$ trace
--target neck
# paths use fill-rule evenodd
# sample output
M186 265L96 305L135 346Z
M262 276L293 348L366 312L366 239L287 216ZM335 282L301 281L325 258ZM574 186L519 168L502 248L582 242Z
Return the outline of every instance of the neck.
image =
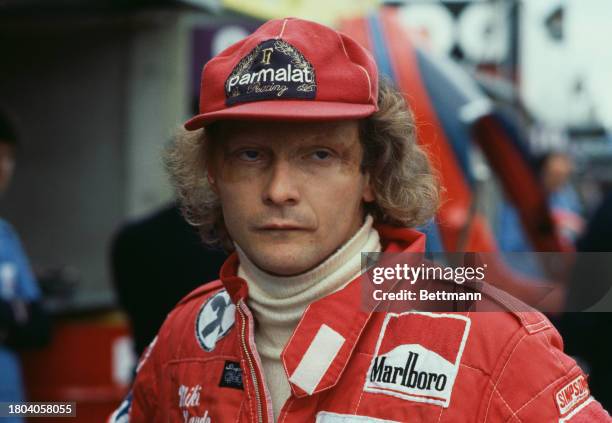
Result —
M271 395L275 413L277 416L282 405L290 393L290 387L280 359L281 352L294 330L308 305L342 288L358 276L361 269L361 252L379 252L381 248L378 232L372 227L372 218L368 215L363 226L356 232L352 238L333 254L313 269L299 275L284 277L269 274L256 266L236 244L236 248L240 262L238 273L247 282L249 294L247 302L256 320L255 335L255 343L261 359Z
M238 275L247 281L249 288L249 297L263 295L276 300L280 300L293 298L309 290L314 289L316 296L320 298L319 294L328 294L338 289L359 275L361 267L361 252L371 252L380 251L380 241L377 231L372 227L373 219L368 214L364 223L351 238L334 253L314 268L298 275L286 276L273 275L260 268L252 262L240 247L236 243L236 249L240 263ZM329 277L333 275L333 291L327 292L329 287L322 286L321 282L329 281ZM310 298L313 301L319 298ZM319 286L318 290L314 286Z
M309 304L342 288L359 275L361 270L361 252L377 252L381 250L378 232L372 226L373 219L368 215L364 224L350 240L324 261L314 268L302 274L287 277L272 275L257 267L236 244L236 248L240 262L238 275L247 281L249 296L247 302L258 323L258 329L264 332L282 330L285 336L276 336L270 339L278 353L297 324L305 309Z

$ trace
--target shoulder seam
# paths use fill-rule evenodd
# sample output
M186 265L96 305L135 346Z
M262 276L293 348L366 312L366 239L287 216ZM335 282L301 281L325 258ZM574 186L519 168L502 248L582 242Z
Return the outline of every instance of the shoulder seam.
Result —
M488 413L490 409L493 393L497 390L497 386L511 358L521 342L529 335L525 333L515 342L513 347L509 354L506 358L502 367L498 374L497 373L495 382L493 382L492 377L494 373L489 377L489 381L493 386L493 391L489 397L484 417L484 421L486 422L488 418Z
M197 288L190 292L177 303L176 307L182 306L195 298L202 296L215 291L219 288L224 289L223 285L220 280L214 280L216 281L209 282L201 285Z
M515 413L516 414L504 398L501 393L497 388L498 387L494 386L493 389L495 393L496 393L503 403L507 408L510 411L511 415L506 421L510 421L513 417L514 418L520 422L521 422L520 418L516 417Z
M472 282L463 284L473 290L480 292L492 301L496 303L504 309L499 311L504 311L514 316L520 323L520 325L526 329L528 333L533 334L551 327L551 325L547 318L538 310L491 284L486 282L474 283ZM532 316L534 319L528 319L527 316Z

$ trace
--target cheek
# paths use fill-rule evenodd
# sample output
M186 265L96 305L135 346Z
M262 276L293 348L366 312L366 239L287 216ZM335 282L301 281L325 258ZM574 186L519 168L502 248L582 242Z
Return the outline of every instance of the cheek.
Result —
M233 184L252 181L252 180L261 176L261 170L250 167L225 165L220 168L219 177L224 181L228 183L233 183Z
M323 212L329 210L330 213L338 213L333 219L337 219L337 216L345 215L359 207L363 200L365 182L365 178L360 172L347 172L346 174L338 173L331 175L325 179L324 183L309 184L307 189L309 193L308 198L309 202L317 209Z
M217 192L225 214L230 213L235 214L239 214L247 209L246 205L252 203L255 190L253 186L245 186L246 184L237 183L237 182L228 183L227 180L217 180Z
M226 227L232 237L236 237L249 220L257 211L258 204L261 202L259 193L259 189L252 181L248 182L230 182L222 179L216 181L217 189L217 194L221 203L223 216Z

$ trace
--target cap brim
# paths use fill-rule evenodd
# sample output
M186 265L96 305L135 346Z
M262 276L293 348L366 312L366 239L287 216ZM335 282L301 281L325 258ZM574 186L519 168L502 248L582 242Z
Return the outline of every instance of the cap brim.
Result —
M197 115L185 123L184 127L188 130L195 130L215 121L220 120L267 120L290 121L323 121L357 119L364 118L376 112L376 107L371 104L360 104L299 100L267 100L240 104L226 109Z

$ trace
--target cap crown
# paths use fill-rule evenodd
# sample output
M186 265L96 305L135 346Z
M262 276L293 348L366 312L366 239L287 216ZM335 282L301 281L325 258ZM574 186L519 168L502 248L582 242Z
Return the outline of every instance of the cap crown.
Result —
M294 18L268 21L252 34L223 51L207 63L202 71L200 102L200 114L185 124L188 129L196 129L214 120L227 119L323 120L364 117L376 111L378 71L370 53L349 37L328 27L312 22Z

